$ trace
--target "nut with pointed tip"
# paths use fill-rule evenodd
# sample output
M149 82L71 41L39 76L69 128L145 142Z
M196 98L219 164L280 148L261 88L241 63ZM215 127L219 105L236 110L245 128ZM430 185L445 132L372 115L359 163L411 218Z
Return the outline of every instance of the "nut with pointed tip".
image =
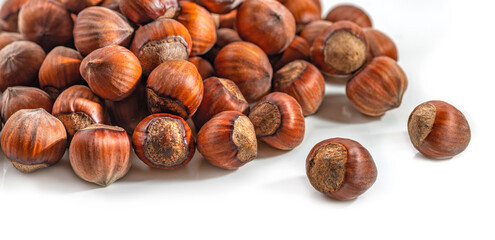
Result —
M245 0L227 0L229 1L221 0L197 0L198 3L204 6L210 11L213 13L220 14L226 14L232 11L242 4Z
M369 28L364 28L363 30L369 43L370 49L370 57L386 56L391 58L397 61L398 57L397 49L395 43L386 35L380 31L375 29Z
M24 38L20 33L8 32L3 32L1 33L0 34L0 50L11 43L17 41L24 40Z
M465 150L469 144L471 137L470 127L464 115L455 107L443 101L429 101L419 105L414 109L409 117L408 124L408 131L410 139L415 148L425 156L434 159L447 159L459 154Z
M202 55L206 53L214 46L217 39L216 33L216 29L215 24L211 15L206 9L197 4L193 2L184 1L180 1L180 6L181 10L179 16L178 14L177 20L184 25L187 29L190 35L192 40L192 44L191 55L194 56Z
M1 113L1 117L4 124L15 112L24 109L33 109L42 108L51 113L53 104L53 100L47 93L40 89L32 87L15 86L7 88L5 92L2 93L0 104Z
M214 75L215 73L215 71L211 63L201 57L192 57L187 60L196 66L197 69L203 80L208 78Z
M45 53L39 45L29 41L15 41L0 50L0 91L4 91L7 87L23 85L25 86L34 85L37 79L39 70L45 58Z
M300 36L306 40L310 46L312 46L314 42L326 28L332 25L332 22L325 20L318 20L310 23L305 26L305 28L301 31Z
M326 20L333 22L344 21L344 20L351 21L355 23L361 27L372 27L372 22L370 18L366 12L358 7L352 5L348 5L345 4L337 6L330 11L326 17Z
M350 80L348 82L346 86L346 95L356 108L358 110L365 115L374 116L382 116L387 111L399 107L402 101L402 98L407 88L408 82L406 75L399 65L392 59L388 57L376 57L367 66Z
M257 142L254 128L248 117L239 112L231 111L226 111L218 114L205 124L198 134L197 143L198 150L209 163L220 168L231 170L239 168L257 157Z
M74 13L78 13L84 9L90 7L98 5L103 1L101 0L57 0L57 1L61 2L65 5L68 10Z
M296 60L301 60L310 61L310 49L311 47L305 39L301 37L297 36L296 36L289 46L284 52L281 56L280 58L275 65L274 69L277 70L289 63Z
M13 114L5 124L1 137L1 146L5 155L11 162L15 168L22 172L28 173L54 165L61 159L65 152L67 139L66 131L62 123L42 108L36 109L26 109L20 110Z
M15 32L19 31L18 30L18 16L19 12L23 5L24 5L31 0L7 0L3 2L3 4L0 9L0 19L4 20L8 23L10 31Z
M145 24L157 19L161 17L171 18L175 18L180 10L179 5L177 0L120 0L120 9L123 14L132 21L138 24Z
M350 139L334 138L322 141L312 148L308 156L306 162L306 170L307 176L312 186L329 197L338 200L350 200L356 198L368 190L374 183L377 177L377 170L373 159L369 152L359 143Z
M124 129L118 127L99 124L93 124L77 132L72 140L69 149L69 158L73 171L81 178L86 181L94 183L104 187L108 186L126 175L131 166L131 144L129 138Z
M287 0L282 3L293 15L295 19L296 23L296 32L300 32L306 25L314 21L321 20L321 8L317 2L313 0Z

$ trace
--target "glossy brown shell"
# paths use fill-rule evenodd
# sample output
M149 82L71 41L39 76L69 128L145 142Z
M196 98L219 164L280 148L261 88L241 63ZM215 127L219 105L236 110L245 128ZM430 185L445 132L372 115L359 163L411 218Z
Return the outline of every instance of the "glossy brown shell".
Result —
M101 3L103 1L101 0L57 0L63 3L66 7L68 9L72 12L77 13L78 13L84 9L93 6L95 6Z
M0 91L4 91L8 87L22 85L27 86L36 84L39 70L45 58L45 53L41 47L33 42L25 41L15 41L0 50Z
M230 12L236 8L244 2L246 0L197 0L198 3L204 6L213 13L221 14L225 14Z
M188 59L188 61L195 65L203 80L208 78L214 75L215 73L215 71L211 63L201 57L192 57Z
M177 0L121 0L120 5L120 9L123 14L132 21L139 24L145 24L151 22L156 19L160 17L164 16L168 18L174 18L178 11L179 5Z
M321 8L315 0L287 0L282 3L292 14L294 16L296 23L296 31L299 32L308 24L314 21L321 20Z
M192 44L191 55L194 56L205 54L207 52L214 46L217 39L216 33L216 29L215 24L211 15L206 9L197 4L193 2L184 1L180 1L180 5L181 9L180 13L177 18L178 21L184 25L187 29L190 35L192 40Z
M310 61L310 50L311 46L309 44L304 38L297 36L296 36L289 46L284 52L281 57L277 62L274 68L276 70L277 70L289 63L296 60L301 60Z
M23 5L24 5L31 0L5 0L2 5L0 9L0 18L6 21L9 25L9 27L10 31L17 32L18 30L18 14Z
M10 117L12 115L19 110L26 109L34 109L41 108L45 109L49 113L51 113L53 104L53 100L47 93L40 89L32 87L15 86L7 88L3 93L1 97L0 106L0 114L4 124Z
M372 22L370 18L367 13L363 10L355 6L343 4L336 7L331 10L327 15L325 19L332 22L336 22L345 20L354 22L355 23L361 27L372 27Z
M0 50L2 49L9 44L15 41L25 40L24 39L24 38L20 33L8 32L1 32L0 35Z
M310 23L306 25L304 29L301 31L300 36L306 40L310 46L312 46L314 42L324 30L328 27L332 25L332 22L325 20L318 20Z
M397 48L395 44L392 39L382 32L378 30L370 28L363 29L370 46L371 57L386 56L391 58L397 61L398 59L398 55Z

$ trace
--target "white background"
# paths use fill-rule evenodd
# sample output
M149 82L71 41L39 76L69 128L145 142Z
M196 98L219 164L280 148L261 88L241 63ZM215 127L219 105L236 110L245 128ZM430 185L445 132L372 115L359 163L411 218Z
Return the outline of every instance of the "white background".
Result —
M493 152L494 118L494 80L493 73L495 6L494 1L369 0L352 2L365 8L372 16L375 27L385 32L394 39L399 49L399 62L409 77L409 88L399 109L391 111L381 118L368 118L356 112L345 98L343 86L328 85L327 94L319 113L307 119L307 130L304 143L292 152L275 151L265 145L260 146L258 159L235 171L226 171L210 166L198 153L187 167L173 171L152 170L135 158L133 167L125 178L106 188L82 181L72 171L66 155L57 166L30 174L23 174L15 170L4 157L0 157L0 239L29 238L100 239L132 238L137 239L180 239L184 238L207 239L359 239L493 239L495 207L494 183L495 159ZM305 160L309 151L317 142L332 137L347 137L358 141L372 153L378 168L378 179L370 190L354 201L339 202L327 198L313 189L305 176ZM473 130L471 144L464 153L450 160L438 161L426 159L416 152L409 141L406 128L408 115L415 106L425 101L439 99L451 103L464 112ZM338 2L324 0L324 14Z

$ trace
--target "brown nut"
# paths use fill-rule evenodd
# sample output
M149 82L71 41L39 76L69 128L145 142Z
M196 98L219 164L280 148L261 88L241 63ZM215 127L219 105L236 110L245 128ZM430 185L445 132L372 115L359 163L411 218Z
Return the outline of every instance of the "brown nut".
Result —
M180 1L180 5L181 9L180 13L176 19L187 28L192 40L192 44L191 55L193 56L202 55L206 53L214 46L217 39L216 32L216 28L210 13L204 8L197 4L193 2L184 1Z
M301 30L300 36L306 40L310 46L312 46L314 42L321 34L325 29L332 25L332 22L324 20L318 20L310 23L306 25L302 31Z
M210 11L213 13L221 14L225 14L230 12L235 9L245 1L243 0L227 0L229 1L221 0L197 0L198 3L204 6Z
M126 175L131 166L131 144L129 138L124 130L119 127L110 126L99 124L94 124L77 132L74 136L69 149L69 157L72 168L77 175L84 180L105 187L120 179Z
M4 127L1 137L1 144L3 152L13 165L19 171L27 173L31 172L54 165L61 159L65 152L67 137L65 129L62 123L43 109L24 109L18 111L9 118Z
M397 49L395 43L386 35L378 30L370 28L364 28L363 30L369 43L371 55L370 57L386 56L391 58L397 61L398 57Z
M314 114L319 108L323 100L325 92L325 82L323 77L319 70L312 64L303 60L296 60L286 65L275 73L274 77L273 86L274 86L273 90L279 92L283 92L295 98L301 106L303 113L306 116Z
M197 146L199 151L208 162L215 166L225 169L231 170L239 168L257 157L257 142L254 128L248 117L238 112L232 111L226 111L218 114L205 124L198 134Z
M74 13L78 13L84 9L90 7L98 5L103 1L101 0L56 0L64 4L68 10Z
M193 119L196 129L198 130L208 121L217 114L224 111L237 111L246 115L249 110L249 105L238 88L235 83L229 80L215 77L211 77L203 81L204 87L204 93L203 100L196 113L193 117Z
M350 80L348 82L346 86L346 95L356 108L358 110L365 115L374 116L382 116L387 111L399 107L402 101L402 98L407 88L408 82L406 75L399 65L392 59L387 57L386 57L376 57L366 67Z
M4 123L16 112L23 109L33 109L42 108L51 113L53 104L53 100L47 93L42 90L37 88L31 87L16 86L7 88L3 93L1 97L0 105L2 122Z
M471 137L470 127L464 115L455 107L443 101L429 101L419 105L414 109L409 117L408 124L408 131L410 139L416 149L428 158L437 159L447 159L459 154L465 150L469 144Z
M237 14L237 10L233 10L228 13L218 15L218 28L228 28L233 29L236 21Z
M215 68L219 77L229 79L235 82L248 102L254 102L258 100L269 92L271 87L271 79L273 74L273 70L268 58L261 48L251 43L245 42L235 42L227 45L219 52L215 60Z
M312 149L307 158L306 163L306 170L307 176L310 182L315 189L334 199L341 200L350 200L356 198L368 190L374 183L377 177L377 170L373 159L369 152L359 143L350 139L336 138L321 141Z
M249 118L254 126L256 134L259 140L275 148L282 150L289 150L293 149L301 144L304 138L305 130L305 121L301 107L295 99L289 95L279 92L273 92L264 97L253 106L249 114Z
M140 28L136 31L135 36L130 49L140 60L145 75L149 75L152 71L162 63L168 60L187 60L192 48L192 42L191 37L186 27L173 19L161 18Z
M321 20L321 8L318 3L314 0L287 0L282 3L292 14L294 16L296 23L296 32L300 32L306 25L314 21Z
M37 79L38 72L45 58L45 53L41 47L33 42L25 41L15 41L0 50L0 91L5 91L5 89L12 86L25 85L34 85Z
M65 6L58 2L53 0L31 0L22 7L19 13L19 31L27 40L35 42L48 51L57 46L71 43L73 36L73 26L74 24L70 14L65 7Z
M13 32L17 32L18 30L18 16L19 12L23 5L30 1L31 0L5 0L3 4L0 9L0 19L2 19L6 21L9 25L9 29Z
M361 68L365 63L367 59L368 47L368 43L362 29L357 25L349 21L343 21L334 23L325 29L313 43L311 51L311 58L313 63L323 72L332 75L348 75L352 74Z
M24 40L23 36L19 33L7 32L1 32L0 35L0 50L2 49L9 44L16 41Z
M120 12L120 4L121 0L103 0L103 1L100 6L103 7L113 10L117 12Z
M211 63L201 57L192 57L187 60L193 64L194 64L202 78L202 79L206 79L214 75L215 73L215 71Z
M190 129L186 122L181 118L177 116L169 114L153 114L141 121L134 132L132 139L134 148L136 154L144 163L153 168L166 169L176 169L184 166L188 164L194 155L195 151L195 143Z
M297 36L296 36L289 46L284 52L281 56L280 58L275 65L274 69L277 70L289 63L296 60L301 60L310 61L310 49L311 47L304 38Z
M372 27L372 23L370 18L364 10L352 5L348 5L345 4L337 6L330 11L326 17L326 20L333 22L344 21L344 20L351 21L364 28L367 27Z
M151 22L159 17L174 18L178 15L180 8L177 0L120 0L120 9L123 14L132 21L139 24L145 24Z
M39 75L38 75L40 87L48 93L54 100L64 90L69 87L83 82L83 79L80 73L80 65L83 59L80 53L73 49L60 46L55 48L50 52L47 55L39 71Z
M217 40L214 47L207 53L203 56L203 57L212 63L214 63L215 59L222 48L230 43L243 41L235 30L226 28L221 28L217 30Z
M192 63L182 60L170 60L164 62L153 71L150 75L147 82L147 97L148 107L151 113L168 113L179 116L184 119L190 118L197 110L203 98L203 83L201 77L196 68Z
M137 86L141 78L142 70L139 60L131 51L123 47L115 45L105 47L95 50L82 61L80 68L81 75L86 81L93 92L97 95L105 99L113 101L119 101L131 95Z
M277 54L283 52L289 45L295 36L296 30L295 20L291 12L279 2L275 0L247 0L239 7L236 22L236 28L240 36L243 40L251 42L261 47L266 54L269 55Z

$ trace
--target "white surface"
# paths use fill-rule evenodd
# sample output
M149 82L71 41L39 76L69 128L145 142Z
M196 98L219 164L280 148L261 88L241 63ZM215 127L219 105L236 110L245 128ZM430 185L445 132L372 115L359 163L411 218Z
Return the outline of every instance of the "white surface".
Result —
M210 239L356 239L360 238L383 239L494 239L495 235L492 229L495 212L494 180L495 158L492 152L494 130L493 117L493 57L495 53L493 27L495 20L493 1L368 0L351 2L361 5L371 14L375 26L392 37L398 45L400 64L409 76L409 88L400 109L389 112L381 119L367 118L356 112L345 99L343 87L329 85L324 103L318 114L307 119L306 139L301 146L290 152L275 151L264 145L260 147L260 158L235 171L226 171L209 166L198 153L187 167L174 171L151 170L136 158L132 169L125 178L106 188L83 182L73 174L66 155L57 166L30 174L24 174L17 172L3 156L0 160L0 239L20 238L111 239L131 238L136 239L175 239L179 238ZM378 179L371 189L355 201L339 202L327 198L313 189L305 176L305 159L313 144L330 137L345 137L357 140L372 153L378 168ZM410 143L406 131L407 118L413 108L424 101L435 99L446 100L462 110L469 120L472 130L472 141L467 150L451 160L441 161L427 160L417 153ZM324 6L327 10L337 2L324 0Z

